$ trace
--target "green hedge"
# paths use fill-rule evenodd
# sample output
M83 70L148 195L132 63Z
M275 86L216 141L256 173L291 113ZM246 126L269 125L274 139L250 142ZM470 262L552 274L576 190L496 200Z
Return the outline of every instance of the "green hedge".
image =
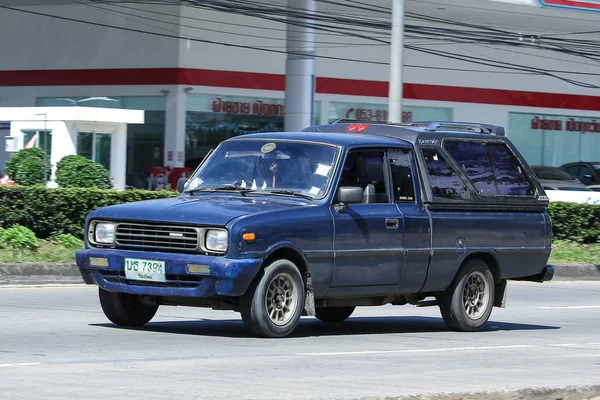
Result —
M17 224L28 228L35 232L36 236L41 239L45 239L53 235L62 234L71 234L79 237L83 237L83 227L86 215L97 208L112 205L137 201L172 197L177 196L177 192L165 190L161 191L129 190L120 191L89 188L62 188L48 189L44 187L0 186L0 227L6 228Z
M582 204L566 202L551 202L548 211L552 219L554 239L568 240L586 243L600 243L600 205Z
M146 200L172 197L177 196L176 192L164 190L160 191L132 190L119 191L88 188L64 188L48 189L44 187L0 186L0 227L7 228L17 224L33 230L38 238L44 239L57 234L71 234L82 238L84 220L88 213L98 208L110 205ZM553 235L555 239L566 240L588 243L600 243L600 205L595 205L559 202L552 202L548 210L553 222Z

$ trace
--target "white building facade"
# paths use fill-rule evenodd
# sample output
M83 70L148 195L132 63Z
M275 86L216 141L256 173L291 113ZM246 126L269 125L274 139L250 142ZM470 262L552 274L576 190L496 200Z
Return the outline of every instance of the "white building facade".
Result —
M146 187L149 168L162 166L194 168L209 150L228 137L253 132L282 130L284 123L286 40L285 18L277 11L286 7L288 1L270 0L251 15L193 6L146 4L131 2L84 4L70 2L23 0L0 10L0 107L92 107L143 111L143 123L126 124L122 165L127 186ZM600 89L600 74L595 63L576 39L600 42L600 34L579 34L597 29L598 12L562 8L532 0L513 1L439 0L432 2L407 1L403 81L403 120L475 121L504 125L510 137L531 164L560 165L574 160L600 161ZM387 119L389 63L389 25L391 1L378 0L351 6L317 2L318 15L338 17L338 21L318 22L316 72L313 122L325 124L340 118ZM85 156L111 159L112 155L97 156L75 147L74 152ZM570 39L559 48L557 39Z

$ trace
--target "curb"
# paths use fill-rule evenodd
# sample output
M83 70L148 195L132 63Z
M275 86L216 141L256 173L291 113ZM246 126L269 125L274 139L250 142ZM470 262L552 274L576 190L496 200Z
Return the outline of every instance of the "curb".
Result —
M0 285L19 285L62 284L80 284L84 283L76 265L71 263L50 263L46 264L26 263L18 263L14 264L0 264ZM600 281L600 265L590 264L554 264L555 272L553 281Z

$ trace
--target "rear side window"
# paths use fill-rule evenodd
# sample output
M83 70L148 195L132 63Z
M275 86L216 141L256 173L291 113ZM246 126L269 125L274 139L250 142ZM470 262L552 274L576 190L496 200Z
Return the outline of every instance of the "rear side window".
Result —
M450 141L445 144L445 148L472 183L479 194L483 196L493 196L497 194L497 190L492 170L483 143L473 142Z
M491 143L460 141L446 141L444 146L450 155L472 183L480 195L484 197L499 196L532 196L534 191L524 172L523 168L507 146L503 143Z
M428 177L434 197L456 200L469 199L469 194L468 190L461 179L455 172L441 153L434 149L423 149L422 152L428 172Z
M489 143L485 146L493 168L498 186L499 195L504 196L534 196L534 190L524 171L522 166L507 146L503 143Z

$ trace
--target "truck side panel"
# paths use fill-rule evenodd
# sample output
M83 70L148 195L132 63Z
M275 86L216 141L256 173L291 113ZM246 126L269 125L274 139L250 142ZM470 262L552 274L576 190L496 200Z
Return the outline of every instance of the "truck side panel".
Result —
M544 213L534 212L465 211L461 212L447 211L431 211L433 236L432 244L433 253L426 283L423 292L433 292L444 290L452 281L465 258L475 253L488 253L496 259L499 269L499 277L507 279L537 274L543 271L550 254L545 235L547 221Z

